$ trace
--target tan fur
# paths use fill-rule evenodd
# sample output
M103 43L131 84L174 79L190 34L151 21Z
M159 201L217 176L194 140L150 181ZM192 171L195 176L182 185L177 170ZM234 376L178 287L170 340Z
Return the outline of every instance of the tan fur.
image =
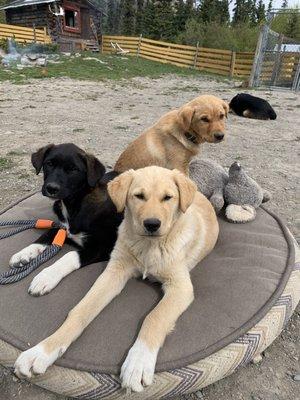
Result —
M188 175L188 166L191 158L199 152L200 146L203 142L217 143L214 133L221 133L225 134L225 118L228 114L229 108L228 104L221 99L210 95L204 95L198 97L181 107L166 114L162 117L151 127L144 132L126 148L117 161L114 168L118 172L123 172L129 169L137 169L152 165L156 165L171 169L177 169ZM185 137L186 132L192 134L196 139L196 143L193 143ZM209 122L205 122L200 118L208 118Z
M108 191L117 208L121 211L125 206L125 218L120 226L118 238L107 267L80 303L74 307L61 327L52 335L39 344L48 355L61 355L82 332L85 328L122 289L131 277L148 276L163 283L164 297L145 319L138 336L150 351L157 351L163 344L165 337L173 328L179 316L183 313L193 300L193 286L188 272L214 248L218 234L218 222L213 208L208 200L197 191L194 183L178 171L153 166L135 171L131 170L124 173L108 184ZM149 236L145 230L143 223L146 218L157 218L162 222L156 236Z

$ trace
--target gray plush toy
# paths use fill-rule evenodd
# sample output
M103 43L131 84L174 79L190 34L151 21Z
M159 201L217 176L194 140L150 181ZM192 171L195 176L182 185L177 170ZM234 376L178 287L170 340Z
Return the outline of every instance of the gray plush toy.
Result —
M211 202L217 214L223 207L226 203L225 215L230 222L241 223L254 220L256 215L256 209L263 203L269 201L271 197L269 193L261 188L255 181L246 174L239 163L234 162L229 169L228 175L222 166L210 160L200 159L194 159L190 164L190 177L197 184L198 190L206 196Z

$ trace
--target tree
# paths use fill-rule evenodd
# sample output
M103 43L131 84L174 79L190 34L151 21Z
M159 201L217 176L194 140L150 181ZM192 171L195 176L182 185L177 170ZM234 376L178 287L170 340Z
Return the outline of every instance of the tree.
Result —
M135 0L124 0L122 14L122 33L125 35L129 35L129 36L133 34L135 30Z
M236 0L235 3L233 10L234 14L233 15L233 19L232 21L233 25L236 25L250 21L249 20L249 1L245 0Z
M219 3L219 22L222 24L228 24L230 21L229 5L229 1L227 0L221 0Z
M108 3L107 8L107 12L106 29L105 29L109 34L113 34L116 33L116 11L117 4L115 0L109 0Z
M174 31L178 34L184 31L187 21L193 17L194 15L193 0L187 0L186 2L183 0L176 0L175 3L175 14L173 23L174 25Z
M267 13L271 13L269 12L271 11L273 7L272 0L270 0L268 4Z
M176 30L174 26L174 19L175 17L173 5L173 0L159 0L154 2L155 11L155 15L154 32L155 38L170 41L174 40L176 34Z
M143 33L144 23L144 0L137 0L136 20L135 29L135 33L138 34L138 35Z
M263 0L259 0L256 10L257 22L260 23L263 21L265 21L266 17L265 8L265 3L264 5Z
M286 30L286 35L297 40L300 40L300 12L295 10L290 16Z
M156 22L156 11L153 0L147 0L144 8L143 19L143 35L150 38L155 39L157 30L155 26Z
M281 8L284 9L288 8L288 0L283 0Z
M218 0L201 0L198 10L199 12L199 16L200 20L204 23L209 23L217 20L218 19L219 11L219 4Z

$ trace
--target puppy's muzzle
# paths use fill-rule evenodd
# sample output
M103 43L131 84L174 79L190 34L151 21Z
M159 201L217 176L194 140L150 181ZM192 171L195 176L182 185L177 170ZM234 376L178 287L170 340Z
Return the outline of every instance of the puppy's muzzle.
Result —
M219 142L223 140L224 138L224 133L220 132L216 132L215 134L214 132L214 137L217 142Z
M48 183L45 188L46 194L46 195L50 197L54 197L57 196L60 190L60 186L58 184L54 183Z
M145 228L148 233L152 234L156 232L157 232L161 225L161 221L159 219L155 218L151 218L144 220L143 224Z

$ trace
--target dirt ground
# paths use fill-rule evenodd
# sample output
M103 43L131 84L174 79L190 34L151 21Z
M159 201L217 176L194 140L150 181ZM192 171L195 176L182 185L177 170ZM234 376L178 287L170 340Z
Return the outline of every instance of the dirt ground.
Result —
M230 81L219 81L199 75L199 78L168 76L160 79L138 78L128 81L96 83L66 79L50 79L17 86L9 83L1 83L0 90L0 208L40 187L41 177L36 177L30 163L30 155L33 150L48 143L74 142L85 149L96 154L105 164L111 166L127 144L161 115L200 94L208 93L217 95L229 101L239 90ZM262 91L252 92L268 99L274 107L278 115L277 121L256 121L230 115L228 121L228 139L222 144L203 146L202 155L214 159L227 168L234 160L238 160L252 177L272 193L273 198L267 206L282 216L296 237L300 238L299 206L296 200L296 190L299 186L299 165L297 159L300 137L300 96L288 91ZM286 330L265 353L263 360L259 365L248 365L229 377L203 390L203 394L187 397L210 400L300 400L300 382L294 381L293 376L300 373L300 306L298 308ZM58 400L63 398L16 379L9 371L2 368L0 372L0 400L18 398L24 400Z

